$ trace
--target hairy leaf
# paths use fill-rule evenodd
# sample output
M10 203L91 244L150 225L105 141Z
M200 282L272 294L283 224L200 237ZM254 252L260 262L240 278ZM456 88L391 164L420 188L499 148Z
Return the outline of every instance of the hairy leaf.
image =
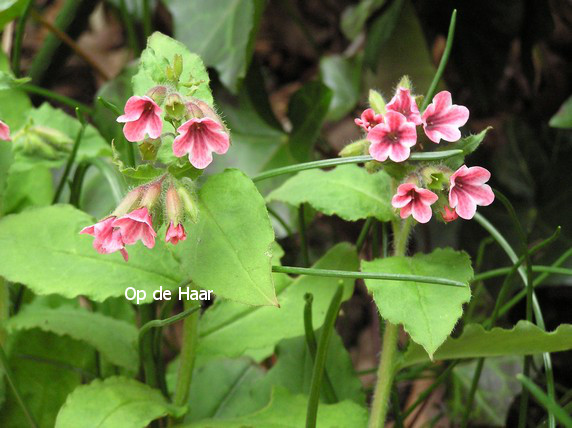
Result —
M402 324L413 341L423 346L429 355L433 355L450 334L462 313L462 305L469 301L471 294L468 281L474 276L469 257L465 252L457 252L450 249L438 249L429 254L419 253L412 257L393 257L362 262L362 272L373 272L424 275L449 279L465 282L467 287L454 287L435 284L428 284L405 281L386 281L366 279L365 282L368 289L372 294L382 317L394 324Z
M268 200L285 202L295 206L308 202L315 209L328 215L337 215L345 220L354 221L370 217L374 217L381 221L390 221L393 217L393 210L390 203L391 199L390 178L386 172L380 171L370 175L364 168L349 164L339 166L330 171L323 171L318 169L302 171L288 180L280 187L269 194Z

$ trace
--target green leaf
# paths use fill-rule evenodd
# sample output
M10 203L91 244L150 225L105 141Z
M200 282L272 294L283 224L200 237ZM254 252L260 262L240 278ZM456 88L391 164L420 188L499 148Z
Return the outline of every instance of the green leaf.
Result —
M474 400L474 406L471 413L471 423L480 426L504 426L511 405L515 397L520 393L522 388L515 376L522 372L522 358L517 356L490 358L485 361ZM468 394L472 384L478 362L472 361L465 364L459 365L453 369L453 384L455 401L452 410L460 419L463 415L466 407Z
M9 170L3 197L4 200L0 204L0 215L5 215L22 211L28 208L50 205L53 198L53 182L51 171L47 168L39 166L35 168L23 171L13 171Z
M292 131L289 138L290 151L298 161L306 161L310 159L313 147L319 135L323 122L326 118L333 95L332 91L322 83L316 81L307 83L293 95L289 102L288 111L288 115L292 124Z
M346 58L339 55L330 55L322 58L320 62L320 72L323 83L332 90L333 94L326 120L339 120L351 111L359 101L361 77L361 58Z
M535 325L522 319L511 329L504 329L497 327L487 332L481 325L473 324L467 325L459 338L448 338L434 355L435 360L461 359L468 358L491 357L509 355L528 355L548 352L553 353L572 349L572 324L562 324L552 332L545 332ZM428 357L421 347L412 343L404 355L401 368L429 360Z
M471 292L468 284L473 275L469 256L463 252L457 252L450 249L438 249L429 254L419 253L412 257L393 257L362 262L362 272L376 272L425 275L450 279L468 283L466 288L398 281L365 280L366 286L373 296L382 317L394 324L402 324L413 341L423 346L431 357L450 334L462 313L462 305L470 300Z
M253 350L264 350L268 356L277 343L283 339L304 335L303 313L305 293L310 292L314 295L313 312L314 328L319 328L323 323L328 306L335 292L335 288L339 280L335 278L301 276L292 281L284 274L275 274L276 282L276 291L279 298L280 308L270 307L249 307L229 301L219 300L210 308L204 314L199 327L199 337L198 352L201 358L212 358L218 356L236 357ZM345 242L335 246L313 266L317 268L331 268L347 270L357 270L358 262L355 248ZM344 280L344 299L348 299L353 292L354 280Z
M47 131L53 131L55 136L61 134L63 138L70 142L75 140L81 127L80 122L76 119L62 111L53 107L47 103L43 103L40 107L30 111L26 119L27 125L38 126L47 128ZM78 162L99 157L111 156L111 151L110 146L93 126L88 124L86 128L77 153L76 160ZM63 165L67 160L69 154L63 152L59 159L49 160L26 155L18 152L15 156L15 163L12 167L16 170L25 170L36 167L40 165L52 168ZM26 138L26 127L19 132L24 133L21 138ZM14 135L14 144L17 144L16 137Z
M162 239L157 239L155 248L151 251L139 244L129 247L130 260L126 264L119 253L99 255L92 246L92 237L78 234L82 228L94 223L94 219L87 214L67 205L56 205L48 207L28 210L22 213L8 216L0 220L0 268L0 275L13 282L23 283L40 295L56 293L69 298L84 295L95 301L102 301L109 297L124 296L126 288L131 287L146 291L147 297L146 302L152 301L152 292L160 287L172 289L181 282L183 277L178 264L170 252L165 249L166 245Z
M463 138L454 144L454 149L459 149L463 150L463 153L445 160L444 164L455 170L461 166L465 162L465 157L474 152L480 145L484 139L487 133L492 127L489 126L479 133L477 134L473 134ZM444 150L451 149L451 145L449 148L445 145L438 150Z
M228 87L233 90L237 89L238 83L245 75L253 53L254 42L265 3L265 0L220 0L209 2L202 0L168 0L166 3L173 17L175 37L180 40L192 51L201 56L207 66L212 66L218 71L221 81Z
M356 5L349 6L343 13L341 23L341 30L348 39L353 40L356 38L363 29L367 21L373 13L380 9L385 4L386 0L362 0Z
M220 427L231 428L263 427L268 428L298 428L305 425L307 404L308 398L302 395L292 395L286 390L278 387L273 392L271 402L262 410L253 414L231 419L213 419L200 421L180 428L194 428L203 427L216 428ZM318 410L317 426L322 427L351 428L367 426L368 413L366 408L349 401L345 401L335 404L321 404Z
M364 53L364 61L366 65L370 67L372 71L376 71L380 57L380 53L387 43L395 29L399 20L403 6L405 0L394 0L390 5L385 12L375 19L368 31Z
M298 393L309 394L311 378L313 367L313 360L309 354L305 335L293 338L282 340L276 347L277 362L263 379L255 384L254 388L256 392L266 391L269 398L272 387L276 385L287 388L291 393ZM361 405L365 405L365 395L360 381L356 376L351 359L338 334L334 331L328 348L325 368L332 383L333 389L339 401L349 400ZM321 329L316 331L316 339L319 340Z
M169 415L176 417L181 417L187 409L170 404L159 391L132 379L121 377L111 377L104 380L96 380L88 385L78 387L67 399L58 414L55 428L78 428L87 427L114 428L118 427L127 428L139 428L146 427L152 421L161 417Z
M67 337L62 337L35 329L18 332L10 336L6 345L10 366L14 375L14 380L25 403L41 428L53 428L57 413L69 394L81 384L83 377L94 377L94 358L95 354L92 349L79 342ZM4 428L20 428L30 426L10 388L8 386L4 406L0 408L0 425Z
M208 74L201 59L197 54L189 52L183 44L159 32L155 32L148 38L146 50L142 51L138 73L132 79L134 94L142 95L155 86L173 83L168 81L166 74L167 66L172 65L175 55L181 55L183 62L183 70L179 80L178 89L183 95L198 98L212 105L213 101L209 86L209 79ZM186 15L187 23L190 15Z
M0 29L4 28L6 24L18 17L22 14L27 2L26 0L0 0Z
M4 71L0 71L0 90L12 89L22 84L29 82L31 79L28 77L16 78L9 73Z
M32 105L29 98L25 92L17 88L0 90L0 119L4 122L8 124L13 132L23 125L28 110L32 109ZM10 74L11 72L9 61L4 52L0 51L0 71ZM0 28L4 23L4 18L7 18L9 14L6 10L0 13ZM25 6L25 0L18 0L14 7L18 6ZM14 3L10 0L0 0L0 6L2 1L6 3ZM9 18L11 21L13 18Z
M194 283L201 288L213 290L219 296L251 305L278 305L273 284L271 268L271 245L274 240L274 234L263 199L250 179L243 173L237 170L227 170L222 173L209 177L199 192L199 221L188 228L185 246L184 263Z
M248 358L233 359L217 359L195 369L193 376L188 403L193 410L185 417L185 422L193 422L208 418L226 418L246 415L262 408L269 403L270 395L260 394L255 386L264 376L265 372L261 367Z
M15 331L39 328L44 331L67 336L87 343L96 349L113 364L135 371L138 369L138 357L136 345L138 332L134 325L83 309L64 306L56 308L45 307L33 303L24 307L24 309L5 323L5 327L9 333Z
M389 221L394 217L393 210L390 203L391 199L391 179L385 171L379 171L370 175L365 169L352 164L339 166L328 172L317 169L303 171L298 173L287 181L280 187L269 194L267 200L285 202L291 205L297 206L303 203L308 203L315 209L328 215L337 215L346 221L355 221L370 217L374 217L381 221Z
M554 116L553 115L548 124L552 127L566 129L572 128L572 96L570 96L562 105Z

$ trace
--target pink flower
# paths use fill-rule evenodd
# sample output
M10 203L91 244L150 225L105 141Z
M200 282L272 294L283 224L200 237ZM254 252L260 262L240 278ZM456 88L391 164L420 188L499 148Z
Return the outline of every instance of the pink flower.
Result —
M489 206L494 200L494 194L490 186L485 184L489 180L491 175L489 171L481 167L474 167L468 168L465 164L450 176L450 183L449 204L462 219L471 219L475 214L477 205L482 206Z
M441 215L444 221L447 223L451 222L455 220L459 217L456 211L447 206L444 206Z
M155 239L156 233L153 228L151 216L149 214L147 207L142 207L131 212L117 219L113 223L113 227L117 227L121 232L122 239L125 245L132 245L140 239L146 247L153 248L155 244Z
M463 106L453 105L450 92L446 91L442 91L435 96L432 103L427 107L422 116L423 125L425 133L430 140L438 144L441 139L451 142L455 142L461 138L461 134L459 128L465 124L469 117L469 110Z
M137 142L144 140L146 133L151 138L155 139L161 137L162 127L162 121L160 115L162 111L155 101L147 96L131 96L125 106L125 114L118 117L116 122L125 123L123 130L126 139L131 142Z
M80 231L80 234L88 234L94 236L93 246L99 254L108 254L119 250L126 262L128 259L128 255L125 249L120 230L114 229L113 224L117 217L111 216L91 226L86 227Z
M355 124L363 128L366 132L370 130L375 126L383 122L383 116L380 114L376 114L374 110L369 108L362 112L361 117L354 119Z
M11 140L10 135L10 130L7 124L0 120L0 140L9 141Z
M432 211L430 206L438 200L438 196L430 190L419 188L414 183L404 183L399 186L396 193L392 199L392 206L396 208L400 208L400 215L403 219L413 215L413 218L420 223L426 223L432 218Z
M205 117L201 118L192 118L186 122L177 129L178 134L173 143L173 152L175 156L181 157L188 153L189 160L192 165L199 169L205 169L212 161L212 152L219 154L225 154L230 146L229 137L220 123L211 118Z
M398 112L402 114L406 117L407 121L414 123L416 125L420 125L422 122L421 116L414 98L410 93L410 90L405 88L401 87L397 89L396 93L386 107L388 111L394 111Z
M377 125L369 131L367 138L371 143L369 150L372 157L378 161L385 161L388 157L395 162L401 162L407 159L410 154L410 148L416 144L416 133L415 126L412 122L408 122L405 116L398 112L392 111L388 111L385 116L383 123Z
M176 227L172 221L171 221L167 230L165 240L167 242L169 242L175 245L180 241L184 241L187 238L183 225L179 223Z

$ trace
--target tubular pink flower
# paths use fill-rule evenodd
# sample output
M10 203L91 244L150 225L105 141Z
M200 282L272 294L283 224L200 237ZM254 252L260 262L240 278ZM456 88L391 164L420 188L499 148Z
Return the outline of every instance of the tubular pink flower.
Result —
M171 221L167 230L165 238L165 242L169 242L175 245L180 241L184 241L187 238L184 228L182 224L174 225L173 221Z
M0 140L9 141L11 141L10 132L9 126L2 121L0 119Z
M212 152L219 154L225 154L230 146L229 136L224 130L221 124L209 117L203 117L201 118L192 118L186 122L177 129L178 134L173 143L173 152L175 156L181 157L188 153L189 161L195 168L202 169L206 168L212 161Z
M132 245L140 239L147 248L154 248L156 233L153 228L151 216L149 214L147 207L142 207L131 212L113 221L113 227L117 227L120 231L124 245Z
M116 216L111 216L93 225L86 227L79 232L81 234L86 234L94 236L93 246L99 254L108 254L116 251L120 251L125 261L128 261L128 254L124 247L124 243L122 239L121 232L113 227L113 224L116 219Z
M494 194L490 186L485 183L489 180L491 175L489 171L481 167L473 167L469 168L464 164L454 173L450 177L450 181L449 204L461 218L469 220L475 215L477 205L482 206L489 206L494 200Z
M444 221L447 223L451 222L455 220L459 217L456 211L447 206L444 206L441 215Z
M375 126L383 122L383 116L380 114L376 114L372 108L368 108L361 113L361 118L355 118L354 120L355 124L363 128L367 132L371 130Z
M410 94L410 90L402 87L399 87L390 102L386 106L387 111L395 111L403 114L408 121L414 123L415 125L419 125L423 122L414 97Z
M414 183L404 183L399 186L396 193L392 199L392 206L396 208L400 208L400 216L404 219L412 215L414 219L421 223L426 223L432 218L432 211L430 206L438 200L438 196L430 190L419 188Z
M147 133L151 139L160 138L163 124L160 115L162 111L155 101L147 96L131 96L125 106L125 114L118 117L116 122L125 123L123 130L126 139L131 142L138 142L144 139Z
M455 142L461 138L461 134L459 128L465 124L469 117L469 111L466 107L452 104L452 98L450 92L443 91L434 96L432 103L425 110L422 117L423 126L425 133L430 140L438 144L441 139L451 142Z
M412 122L408 122L403 114L393 111L388 111L384 118L384 123L378 124L369 131L367 138L371 143L369 152L374 159L378 161L384 161L388 158L395 162L401 162L407 159L410 154L410 148L416 144L416 133L415 126Z

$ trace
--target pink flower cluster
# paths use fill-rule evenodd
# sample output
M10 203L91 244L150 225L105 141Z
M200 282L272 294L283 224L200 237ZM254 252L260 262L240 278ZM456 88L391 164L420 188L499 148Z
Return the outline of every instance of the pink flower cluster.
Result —
M447 91L439 92L423 113L420 114L417 104L409 89L400 86L391 100L386 106L387 112L383 115L377 114L371 109L365 110L359 119L355 119L355 123L367 132L367 138L371 143L369 149L370 155L376 160L382 162L389 159L395 162L402 162L409 158L411 149L417 142L417 126L422 126L426 136L437 145L442 139L453 143L461 138L459 128L467 122L470 113L466 107L452 104L451 94Z
M161 193L162 180L136 188L127 195L117 208L113 214L92 225L82 229L79 234L87 234L94 237L93 246L99 254L109 254L119 250L125 261L128 261L128 254L125 246L134 244L139 240L149 249L154 247L157 234L153 227L153 221L150 213ZM175 245L179 242L186 239L186 234L183 225L179 222L181 213L179 196L172 196L176 191L171 185L167 193L167 200L171 200L171 207L167 202L167 215L170 220L164 240Z
M223 154L228 151L230 144L229 136L220 122L204 113L197 105L193 104L186 110L193 116L198 112L202 117L192 117L181 124L177 129L178 134L173 143L173 152L175 156L181 157L187 154L190 162L195 168L204 169L212 162L212 152ZM162 111L161 107L149 96L131 96L125 106L125 114L118 117L117 121L125 124L123 130L126 139L131 142L137 142L143 140L147 134L152 139L160 138L163 127L163 122L161 117Z
M467 220L471 219L475 214L477 206L489 206L494 200L494 194L490 186L485 183L490 179L491 173L484 168L478 166L469 168L465 164L449 176L449 183L448 206L444 206L441 215L447 223L460 217ZM392 199L392 206L399 209L401 218L406 218L412 215L414 219L421 223L427 223L432 217L431 205L439 199L438 195L430 190L417 187L414 183L406 182L399 186L396 194Z

